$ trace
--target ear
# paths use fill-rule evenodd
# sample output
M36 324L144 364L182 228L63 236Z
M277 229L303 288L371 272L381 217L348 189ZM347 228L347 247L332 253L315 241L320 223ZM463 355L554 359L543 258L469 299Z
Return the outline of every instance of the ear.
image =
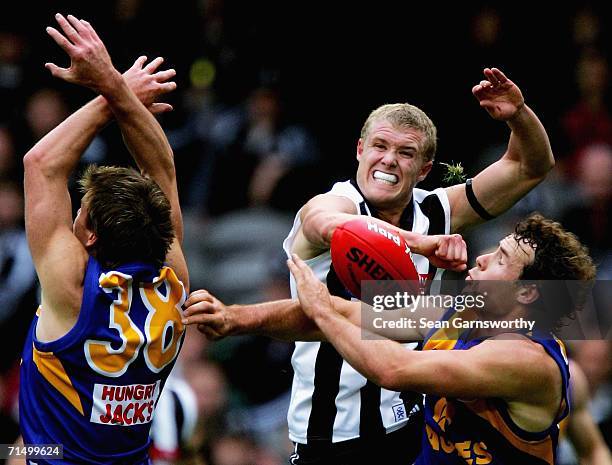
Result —
M85 244L85 248L88 250L94 246L96 244L97 240L97 235L92 231L90 231L88 235L87 240Z
M421 168L418 176L417 177L417 182L419 182L423 181L431 170L433 166L433 161L429 161L425 163L424 163Z
M537 300L540 295L536 284L524 284L519 287L517 291L517 300L520 304L527 305L531 304Z
M359 138L357 145L357 149L356 156L357 160L360 161L362 153L363 153L364 146L364 142L362 138Z

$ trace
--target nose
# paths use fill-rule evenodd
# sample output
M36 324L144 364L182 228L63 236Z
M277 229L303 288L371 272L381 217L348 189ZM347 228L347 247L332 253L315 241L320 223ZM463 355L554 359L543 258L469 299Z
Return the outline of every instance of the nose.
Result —
M384 155L381 161L383 165L391 167L395 167L397 164L396 156L392 150L387 150Z
M486 257L485 255L481 255L476 258L476 263L477 267L479 270L483 270L485 268L486 262Z

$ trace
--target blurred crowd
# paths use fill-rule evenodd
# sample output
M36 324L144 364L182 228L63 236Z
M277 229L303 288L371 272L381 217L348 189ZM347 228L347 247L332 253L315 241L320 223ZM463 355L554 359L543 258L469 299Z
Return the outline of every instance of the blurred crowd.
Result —
M529 104L542 116L558 163L551 175L508 213L466 236L472 259L509 231L516 220L535 209L561 222L587 244L598 265L598 279L612 280L611 206L612 196L612 108L610 98L610 39L604 27L609 20L596 6L558 6L558 12L520 12L483 5L450 12L455 21L442 19L424 6L386 18L385 30L364 24L377 18L359 10L355 26L350 17L311 7L317 11L300 11L272 3L223 0L189 0L172 7L142 0L114 0L104 7L61 1L51 7L25 5L18 21L7 16L0 21L0 211L0 328L4 349L0 358L0 443L12 443L18 433L17 390L21 346L38 302L38 287L24 232L21 157L33 144L91 96L83 91L52 80L42 65L47 61L62 62L44 30L57 10L90 19L102 36L117 67L127 69L139 55L165 56L166 66L176 68L179 88L168 100L176 110L161 120L175 153L185 224L185 247L193 288L207 288L226 303L247 303L289 297L288 275L281 245L296 211L308 198L353 175L355 148L362 121L377 104L409 100L429 113L438 127L440 140L437 161L461 162L470 176L502 155L507 135L474 103L468 89L479 81L482 66L498 66L520 85ZM286 415L291 385L291 344L248 335L211 343L194 329L189 330L179 361L157 412L171 422L153 426L157 462L221 465L284 464L292 448L286 433ZM608 444L612 445L611 356L608 341L589 341L571 345L570 356L581 366L590 385L591 408ZM81 164L123 164L128 159L117 128L111 125L88 147ZM423 188L439 186L443 167L436 167ZM563 464L578 463L570 447L564 447ZM74 206L80 194L73 188Z

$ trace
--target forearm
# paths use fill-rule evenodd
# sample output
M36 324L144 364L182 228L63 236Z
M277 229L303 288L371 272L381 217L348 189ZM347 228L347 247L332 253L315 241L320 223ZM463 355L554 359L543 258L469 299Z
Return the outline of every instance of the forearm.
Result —
M317 248L322 249L329 249L331 245L331 240L335 229L348 221L358 218L360 216L346 213L333 212L322 210L313 210L304 218L303 225L303 233L308 242Z
M231 334L255 334L288 341L303 341L322 340L323 336L313 321L302 312L299 302L295 300L286 299L277 301L251 305L236 305L228 307L232 327Z
M525 104L518 112L515 117L506 122L512 131L507 151L505 155L508 159L520 162L521 166L520 174L528 178L540 178L546 175L554 166L555 162L548 136L544 127L533 111Z
M132 91L121 75L115 71L115 75L101 91L102 94L106 99L119 125L128 148L141 170L153 176L169 176L174 177L174 167L172 151L163 130L153 115L149 112Z
M105 88L101 89L101 93L105 98L120 128L127 147L142 172L147 174L156 181L169 200L172 206L173 222L177 238L182 242L182 222L176 187L176 175L172 150L163 130L155 118L130 89L124 78L117 71L114 77Z
M112 117L111 113L106 102L101 96L94 99L75 112L47 134L30 149L24 158L24 163L33 162L46 176L55 178L59 177L68 178L77 165L82 155L97 134L101 130L108 124Z
M359 220L374 224L390 232L403 235L403 230L385 221L372 217L342 212L336 212L314 209L304 218L303 225L303 229L304 235L310 243L320 248L325 249L330 247L333 234L338 227L351 220ZM421 234L411 233L412 243L415 247L419 247Z

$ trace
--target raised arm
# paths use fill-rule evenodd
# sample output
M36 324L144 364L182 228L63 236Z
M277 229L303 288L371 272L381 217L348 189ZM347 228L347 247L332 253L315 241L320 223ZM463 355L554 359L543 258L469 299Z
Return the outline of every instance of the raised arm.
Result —
M167 260L188 289L188 273L181 247L183 231L181 212L179 203L173 154L164 132L158 123L130 89L126 81L114 67L104 45L93 28L88 22L68 15L67 19L58 14L56 18L65 36L53 28L48 28L48 32L72 59L70 68L60 68L53 64L47 64L53 75L67 81L86 86L99 93L105 98L118 122L127 146L141 170L155 180L168 198L172 208L172 217L176 238L167 256ZM171 90L176 86L173 82L166 85ZM173 70L167 70L168 75L173 75Z
M29 244L43 292L43 306L50 311L61 326L69 327L80 306L82 279L87 258L87 252L81 243L74 236L72 230L72 209L67 186L68 178L77 165L82 154L96 135L113 117L106 100L101 96L88 103L43 137L24 157L24 178L26 230ZM155 104L154 100L167 89L162 85L167 77L165 72L156 72L156 66L143 69L144 57L140 57L124 75L126 80L150 111L158 113L171 110L168 104ZM57 276L63 276L62 280L56 280Z
M474 96L479 100L480 104L494 119L506 122L512 131L507 149L501 159L486 168L473 179L472 186L474 196L469 201L466 183L447 188L451 211L451 231L457 232L496 216L506 211L544 179L555 163L548 137L544 127L536 115L525 103L520 89L497 68L485 68L484 73L486 79L482 81L472 89ZM473 205L476 198L476 209Z

